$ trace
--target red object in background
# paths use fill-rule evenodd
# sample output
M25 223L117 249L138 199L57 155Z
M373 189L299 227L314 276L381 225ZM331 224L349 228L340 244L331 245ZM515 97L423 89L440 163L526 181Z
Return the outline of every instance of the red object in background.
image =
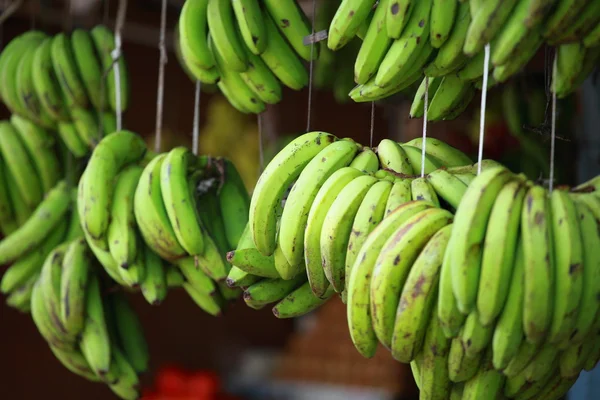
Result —
M162 368L158 373L155 382L155 388L151 390L145 390L141 398L143 400L236 400L231 396L220 394L221 384L219 376L215 372L205 370L189 372L177 366L167 366Z

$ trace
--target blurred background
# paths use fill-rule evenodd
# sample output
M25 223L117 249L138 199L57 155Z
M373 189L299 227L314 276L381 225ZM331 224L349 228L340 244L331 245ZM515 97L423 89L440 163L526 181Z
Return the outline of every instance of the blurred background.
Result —
M185 294L172 291L161 307L151 307L138 295L132 299L145 328L152 358L150 371L144 379L145 399L217 399L211 393L221 391L233 399L381 399L406 400L418 398L409 367L395 362L387 352L381 350L372 360L365 360L354 349L347 331L345 308L339 299L335 298L312 315L294 321L274 319L269 308L257 312L240 303L233 306L225 316L217 319L205 314ZM542 51L531 65L509 84L490 91L488 100L484 157L498 160L534 179L547 179L549 164L549 115L546 89L546 55ZM114 397L106 387L89 383L64 369L53 356L28 316L7 307L2 300L0 304L0 352L3 362L0 367L0 383L5 399L31 399L46 396L59 399L110 399ZM334 78L314 80L311 129L351 137L364 144L375 143L384 138L407 141L422 134L423 119L410 120L408 116L412 97L391 98L375 105L373 125L371 104L354 104L346 95L353 86L352 63L339 54ZM129 67L132 87L132 103L124 118L124 127L146 136L149 143L153 143L159 55L160 0L129 0L122 47ZM259 127L256 116L243 115L231 107L223 97L206 86L201 96L200 119L200 153L227 156L236 163L250 191L259 174ZM566 184L574 184L598 173L598 126L598 87L591 76L582 92L559 103L557 155L557 181ZM97 0L40 0L26 2L0 26L1 43L5 44L18 34L33 27L52 33L103 23L113 28L117 2ZM172 44L173 32L184 0L170 0L167 15L169 58L166 68L162 151L178 145L191 146L194 109L194 84L179 65ZM266 161L292 138L306 130L308 90L296 92L288 89L281 104L270 107L260 118L264 156ZM475 98L469 110L456 120L428 125L428 135L439 138L474 156L477 152L479 128L479 100ZM176 397L183 387L195 387L196 396ZM15 2L0 1L2 9ZM2 118L8 117L7 109L1 108ZM311 2L305 2L309 15Z

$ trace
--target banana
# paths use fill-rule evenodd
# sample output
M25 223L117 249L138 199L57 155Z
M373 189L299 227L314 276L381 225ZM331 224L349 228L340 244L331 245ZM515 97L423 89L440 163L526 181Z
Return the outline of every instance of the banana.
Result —
M551 3L556 3L556 5L544 23L544 36L547 38L551 38L559 36L563 33L579 18L585 7L591 1L587 0L555 0Z
M228 99L238 110L244 113L253 113L258 114L264 111L265 105L255 94L255 92L246 83L239 72L233 70L226 60L217 49L215 44L216 42L212 36L209 36L209 47L213 50L213 54L220 77L220 79L217 85ZM247 65L244 71L249 70ZM241 48L245 55L245 49Z
M421 172L422 164L422 149L405 144L398 144L404 150L406 157L408 161L411 165L415 174ZM425 174L428 174L443 166L442 161L433 156L426 153L425 156L425 169L424 167Z
M490 342L494 331L494 326L485 326L481 324L476 310L473 310L467 317L464 323L460 337L462 341L467 356L474 357L485 350Z
M245 303L251 305L252 308L263 307L268 304L281 301L292 292L302 285L306 283L306 276L301 274L289 280L277 279L265 279L250 286L244 291L243 296Z
M126 269L130 267L135 261L137 253L137 231L135 223L134 204L134 197L137 186L144 169L136 165L131 165L122 170L119 174L116 179L112 201L110 207L110 215L111 219L108 226L107 235L108 247L112 256L117 264L122 268Z
M317 193L309 210L304 233L304 258L308 279L313 292L318 298L326 293L329 284L322 265L321 244L320 237L327 214L335 200L346 186L355 179L363 175L361 171L351 167L344 167L333 173L323 184Z
M232 266L227 278L226 283L231 287L239 287L245 289L258 282L262 280L262 277L248 273L244 271L236 266Z
M103 133L100 129L99 121L94 113L89 110L77 107L73 107L69 110L72 121L76 129L79 136L83 142L87 144L88 147L93 148L97 145L102 138Z
M304 168L292 188L288 196L281 216L278 239L281 249L292 269L288 274L282 274L282 278L286 279L297 274L299 268L303 268L304 240L304 235L307 223L309 211L318 192L329 177L336 171L350 163L358 151L357 144L346 140L341 140L330 144L318 153Z
M3 87L2 94L2 99L9 110L13 113L17 113L30 119L37 120L36 110L30 110L25 100L21 96L19 89L19 77L22 73L19 68L21 66L23 58L27 58L27 54L35 50L44 39L45 35L35 30L36 34L18 37L14 46L9 46L3 52L2 67L0 77L0 81Z
M148 363L149 359L148 348L143 332L143 328L137 315L126 298L122 293L116 293L111 296L112 310L115 321L114 325L117 332L118 340L124 354L134 370L138 373L145 372L148 368Z
M20 108L25 111L27 116L40 125L47 128L54 128L55 124L52 117L41 106L40 100L35 91L33 80L33 60L39 45L30 47L23 53L17 66L14 86L7 88L7 90L15 89L15 92Z
M83 214L79 216L88 234L95 239L104 238L110 221L110 205L114 191L113 182L118 173L125 165L142 159L146 151L146 144L140 136L130 131L122 130L110 134L104 137L94 150L87 165L85 172L81 179L81 197L84 203L82 208Z
M243 40L248 49L255 55L260 55L266 48L268 40L264 24L260 5L257 0L233 0L232 4L237 23ZM204 0L197 3L206 3Z
M415 3L405 27L402 31L401 35L394 41L381 62L375 80L375 84L381 87L385 87L398 79L407 73L412 67L419 53L424 47L429 46L430 20L430 13L433 0L423 0ZM388 12L388 19L391 14L391 8Z
M457 177L457 176L450 173L445 169L438 169L428 174L427 179L428 183L442 200L455 210L459 207L460 202L467 190L468 186Z
M249 63L248 64L248 69L240 74L241 77L247 85L261 101L267 104L276 104L280 102L282 98L282 88L280 83L276 77L263 60L258 56L245 49L248 54Z
M18 228L20 227L28 221L34 210L28 206L25 202L14 176L7 171L5 171L5 177L8 191L9 199L12 204L12 208L15 216L15 224L14 229L11 230L11 234Z
M372 176L362 175L353 180L344 187L333 202L326 215L322 227L320 239L320 248L322 267L328 280L336 292L342 292L345 287L345 259L355 217L362 203L370 189L378 180Z
M40 31L32 30L16 37L7 44L0 56L0 76L4 75L7 63L11 64L10 58L16 53L19 54L18 59L21 55L19 51L24 46L24 42L34 41L35 42L41 41L43 42L47 35ZM7 87L3 85L2 89L0 91L0 96L4 102L6 100L6 96L10 97L10 93L7 93Z
M416 171L410 162L403 146L389 139L382 139L377 148L377 153L382 167L404 175L412 175Z
M410 114L410 118L420 118L424 116L424 112L425 100L426 88L428 95L428 104L430 103L434 96L442 81L442 78L429 78L424 78L415 95L413 101L411 105ZM426 79L429 79L428 86L427 88L425 82Z
M84 328L86 317L86 289L93 266L93 261L89 256L89 250L84 237L71 242L66 249L62 263L62 270L59 295L60 301L60 314L61 320L66 330L73 335L78 335Z
M43 297L41 284L39 279L34 284L31 294L31 313L33 321L43 338L54 347L64 350L71 351L76 347L76 338L65 332L57 326L58 316L51 316Z
M320 43L315 43L309 46L304 45L304 38L310 35L312 31L311 24L298 3L294 0L263 0L262 2L267 11L271 16L281 32L285 37L298 55L306 61L316 60L319 57Z
M178 31L179 35L180 46L186 49L185 54L193 64L204 70L209 70L215 66L215 62L211 52L209 51L206 39L208 34L207 13L208 0L192 0L184 2L179 19ZM234 9L239 8L240 1L234 1Z
M51 51L53 40L52 38L46 38L38 47L32 61L32 78L35 91L41 106L47 114L56 120L66 122L69 118L63 99L63 95L58 82L58 78L53 65Z
M485 52L483 50L473 56L462 68L457 71L457 77L464 81L474 81L480 78L484 75ZM491 49L494 49L496 40L494 40L490 45ZM488 72L494 67L491 63L488 66Z
M64 33L60 33L52 38L52 45L51 49L52 61L55 72L67 105L71 107L75 106L83 108L87 107L89 103L85 88L82 82L76 62L74 57L70 38Z
M47 131L41 127L13 113L10 120L35 167L36 173L39 178L43 192L46 193L53 188L60 179L62 173L56 153L54 151L54 137Z
M438 320L438 311L435 303L437 295L437 286L439 279L440 270L452 228L452 223L441 229L431 238L417 258L408 274L397 308L391 345L394 359L407 363L413 361L422 348L424 342L427 347L427 335L432 328L437 332L440 328ZM445 362L444 367L447 371L447 363ZM428 353L426 346L423 352Z
M508 18L518 0L491 0L484 3L486 5L476 10L468 29L467 36L463 48L464 53L468 56L472 57L483 49L485 45L491 42Z
M425 68L425 75L432 77L441 77L457 70L468 61L462 50L467 37L468 30L471 22L471 16L469 2L467 1L459 4L456 14L454 25L448 38L439 49L434 59L429 66Z
M561 90L556 93L559 100L566 97L578 89L583 83L594 71L600 58L600 47L594 47L586 50L583 62L583 65L578 75L566 81L558 82L557 85ZM562 80L563 76L559 75L556 80Z
M105 84L103 81L103 75L102 66L96 53L96 49L90 33L82 29L75 29L71 36L72 53L83 85L86 91L90 103L98 110L103 110L108 99L108 95Z
M300 90L308 84L309 79L309 75L306 69L294 51L281 34L275 23L266 11L263 11L263 18L267 29L268 43L266 49L260 56L271 71L284 85L294 90Z
M99 24L90 31L98 55L106 78L106 87L108 95L108 103L114 112L127 110L129 103L130 91L128 70L124 56L121 54L116 64L118 67L120 83L120 87L116 88L115 75L116 68L113 68L113 60L112 53L115 48L115 41L113 33L107 27ZM121 110L117 110L116 97L117 91L120 91L120 102Z
M193 192L195 182L190 183L188 179L188 171L201 168L201 161L188 149L184 147L176 147L166 155L160 169L160 187L166 211L177 240L189 255L202 255L204 251L204 241L205 233L197 209L198 209Z
M406 76L400 76L398 80L383 88L375 84L375 77L370 78L365 84L362 84L355 87L350 91L349 96L356 102L372 102L380 100L411 88L414 85L423 78L423 74L420 69L416 69ZM428 52L421 52L420 54L428 55ZM411 92L409 96L414 95Z
M274 256L265 256L255 248L246 248L244 249L238 249L227 253L227 261L238 268L247 273L258 276L268 278L281 278L275 266Z
M422 363L423 359L423 355L421 351L416 357L415 360L410 363L411 371L417 387L420 391L421 371Z
M460 337L452 339L448 355L448 367L449 377L452 382L461 383L469 380L475 376L478 372L483 358L484 353L479 353L474 356L469 356L464 348L464 345Z
M412 0L392 0L388 3L378 5L378 7L383 6L387 7L387 13L385 17L385 25L384 27L387 34L390 38L397 39L404 32L405 26L409 24L409 19L413 13L413 9L417 7L417 4Z
M583 286L583 263L584 259L578 214L573 201L567 191L555 190L550 194L550 209L554 255L554 305L552 313L552 321L547 339L550 343L561 344L570 339L574 331L578 315Z
M391 190L386 204L385 217L389 216L395 209L402 205L411 201L412 200L411 185L411 181L407 179L400 178L393 181L393 185Z
M308 282L306 282L298 288L293 291L273 307L272 311L275 317L280 319L287 318L296 318L307 314L324 304L333 296L334 292L333 288L331 287L327 290L323 297L319 298L314 295Z
M161 191L161 167L167 155L168 154L162 154L157 156L145 167L136 189L134 197L134 210L137 224L141 234L147 244L164 259L169 260L174 260L186 255L186 251L181 246L178 241L166 210Z
M546 1L534 0L521 0L517 4L502 29L498 34L498 38L495 42L495 46L492 48L490 60L494 66L498 66L503 65L516 55L522 44L526 41L526 37L532 33L535 27L539 25L544 17L551 11L552 4L555 0Z
M430 39L431 45L436 48L440 48L447 40L451 33L455 23L455 18L459 4L459 0L433 0L432 5L431 12Z
M433 208L418 213L397 228L385 243L377 259L373 270L370 287L370 304L373 328L380 342L387 348L391 347L396 311L403 286L412 265L424 246L438 230L451 223L453 218L452 214L445 210Z
M589 333L596 315L600 307L600 303L595 298L595 294L599 292L598 281L598 277L600 273L600 258L597 252L593 250L600 244L600 237L598 233L598 221L588 206L584 203L579 203L577 196L575 199L575 205L579 221L580 233L582 241L581 245L583 249L583 269L581 301L573 335L570 338L570 342L574 344L582 342Z
M361 27L367 21L372 9L377 0L343 0L337 8L337 10L329 25L327 46L330 50L336 51L342 48L354 38L358 33Z
M387 35L387 21L388 9L391 3L391 0L381 0L378 5L363 41L356 59L354 71L355 78L355 82L359 84L365 84L369 79L375 75L393 40Z
M142 294L148 303L154 306L160 305L166 297L168 288L166 280L166 269L162 259L148 246L144 246L143 253L143 261L144 259L146 273L144 278L140 283L140 287Z
M48 344L53 354L63 366L73 373L93 382L97 382L101 380L91 369L87 361L79 349L66 350L55 346L51 343Z
M248 60L247 55L244 49L244 44L241 38L237 27L234 21L234 13L231 1L208 0L207 11L207 20L209 29L213 44L213 56L219 55L223 59L223 63L232 71L237 72L244 72L248 67Z
M527 193L522 213L521 228L521 235L524 248L525 265L524 306L523 323L526 338L531 343L536 344L545 339L552 322L552 314L554 306L552 299L554 295L554 274L553 257L551 244L552 238L552 217L546 189L534 185Z
M569 83L575 80L583 69L585 57L587 50L582 43L571 43L558 46L556 53L557 60L556 65L556 69L553 74L553 89L557 94L569 91L570 87Z
M514 289L509 288L518 284L510 280L515 263L516 252L519 235L521 219L525 196L527 189L521 181L516 180L508 183L500 190L492 207L487 226L483 246L479 284L477 295L477 311L481 323L485 326L491 325L504 309L505 303Z
M421 200L426 201L430 203L435 207L440 207L440 203L434 188L430 185L428 181L424 178L419 177L415 179L411 182L411 191L413 200Z
M220 79L220 75L215 63L214 57L208 43L208 34L199 38L202 43L192 44L188 43L190 33L184 33L189 37L183 40L183 34L179 31L174 32L181 39L175 41L176 54L180 55L181 63L183 68L187 73L192 81L196 80L209 85L217 83ZM211 67L204 69L202 65L211 65ZM189 4L194 2L187 2L184 4ZM202 60L197 59L202 56ZM180 23L180 30L182 28Z
M90 275L87 288L85 309L86 311L86 318L80 341L81 350L92 370L102 379L109 371L111 357L114 350L111 345L104 312L105 307L102 300L99 280L97 276L93 274Z
M450 348L450 340L446 338L440 326L437 316L437 311L434 303L433 311L430 317L430 321L425 334L422 356L423 357L420 369L420 397L424 399L437 399L441 400L446 399L452 383L449 378L448 367L448 355Z
M11 174L17 186L19 192L24 201L25 206L32 210L42 201L43 195L43 191L40 179L31 160L23 141L19 138L18 130L8 121L2 121L0 124L0 150L6 166L7 172Z
M524 336L519 347L518 347L516 355L512 358L502 373L509 378L517 376L520 373L529 365L535 356L540 350L542 344L532 344L527 341Z
M481 267L481 258L488 220L496 197L502 188L513 176L508 170L502 167L497 167L483 171L469 186L456 213L453 235L451 240L452 254L449 261L452 272L452 286L459 310L464 314L468 314L475 308Z
M13 261L39 246L41 242L45 239L60 222L67 211L70 203L70 194L64 181L61 181L49 192L27 221L9 236L0 241L0 265Z
M494 69L492 78L497 82L504 83L507 79L523 69L527 64L535 55L543 43L543 38L540 33L540 29L534 29L524 40L519 46L519 48L514 57L510 58L504 65L498 66Z
M225 232L229 248L236 248L248 226L247 222L249 209L250 197L242 179L234 164L230 160L224 159L224 182L222 182L218 195L220 208Z
M196 305L197 305L206 312L211 315L217 317L222 315L224 302L221 296L218 292L211 296L207 294L197 291L194 287L187 283L184 283L183 286L184 289L192 299Z
M71 154L73 154L76 158L80 158L84 156L88 153L89 149L86 143L80 138L75 125L71 122L59 122L57 125L57 131L62 141L66 146Z
M506 378L499 372L494 369L491 360L491 351L488 351L483 357L479 371L470 379L464 383L462 399L465 400L474 400L491 397L492 398L499 398L502 392L503 386Z
M393 186L391 182L382 180L371 186L359 207L353 222L349 237L345 259L345 279L350 276L352 267L355 263L358 254L369 234L383 219L385 215L385 209L389 195ZM345 287L344 292L347 292Z
M10 195L9 184L4 177L8 175L13 176L6 170L6 166L0 154L0 177L3 177L0 181L0 231L3 236L7 236L18 228L17 223L16 216L11 203Z
M462 80L455 75L449 75L444 77L433 98L429 104L428 113L428 121L438 121L444 119L461 101L469 92L473 90L472 85L468 82Z
M534 398L546 385L553 375L558 373L558 368L554 367L539 380L528 381L524 374L521 374L506 380L503 392L506 397L521 399L527 399Z
M362 356L369 358L373 357L377 348L377 338L373 329L371 305L371 278L379 253L390 236L395 232L397 227L404 224L412 217L423 211L432 208L429 203L418 201L414 202L408 202L398 207L383 219L381 223L370 233L361 248L351 269L350 275L347 279L347 317L351 338L356 348Z
M600 23L599 23L584 37L583 41L583 44L588 48L596 47L596 46L600 45Z
M538 398L546 400L558 400L565 397L565 395L571 388L575 383L579 377L579 376L572 377L568 378L562 378L559 374L555 374L557 375L552 376L545 386L538 394Z
M140 384L139 379L134 368L119 347L119 346L113 343L111 367L111 371L117 371L118 375L116 382L109 382L110 389L121 398L127 400L133 400L140 397L139 388Z
M349 166L357 169L365 173L375 173L379 168L379 160L377 156L373 150L369 148L365 147L357 154L349 165Z
M58 225L40 245L32 251L16 260L12 265L5 270L0 283L0 292L7 294L11 293L33 276L40 271L46 258L51 251L63 241L66 229L66 223L63 222Z
M323 132L316 131L305 134L289 143L284 149L277 154L265 168L256 185L251 199L249 219L253 239L258 250L265 255L272 255L276 246L276 220L281 200L290 183L297 179L303 169L320 151L338 139L334 136Z
M218 289L214 281L199 268L198 261L195 257L187 257L176 261L177 266L185 278L186 282L195 289L195 291L210 295L214 295Z

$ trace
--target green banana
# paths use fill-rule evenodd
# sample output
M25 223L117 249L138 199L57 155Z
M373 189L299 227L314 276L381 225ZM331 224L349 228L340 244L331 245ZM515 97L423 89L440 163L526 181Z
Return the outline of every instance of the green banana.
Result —
M94 267L85 238L81 238L71 242L67 248L62 261L62 269L60 291L60 312L61 320L66 330L73 335L78 335L83 331L86 319L86 289L93 266Z
M314 295L308 282L306 282L298 288L293 291L273 307L272 311L275 317L280 319L287 318L296 318L307 314L324 304L333 296L334 292L333 288L331 287L327 290L323 297L319 298Z
M339 50L352 40L358 33L361 27L368 18L374 5L377 0L343 0L337 8L337 10L329 25L327 44L328 48L334 51Z
M403 286L412 265L425 245L437 231L452 222L453 217L451 213L442 209L432 208L418 213L397 228L384 244L375 264L372 275L370 286L370 304L373 328L380 342L387 348L391 347L396 311Z
M99 57L96 54L96 50L93 39L88 31L81 29L75 29L71 36L72 53L83 85L87 94L88 99L95 109L99 110L103 110L108 100L108 95L106 85L103 81L103 72Z

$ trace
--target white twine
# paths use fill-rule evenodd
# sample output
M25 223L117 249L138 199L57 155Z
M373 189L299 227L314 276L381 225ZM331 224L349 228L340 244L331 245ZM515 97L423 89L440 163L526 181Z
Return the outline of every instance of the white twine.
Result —
M489 73L490 51L490 45L487 43L484 50L485 52L483 78L483 83L481 101L479 142L478 157L478 176L481 172L482 166L484 139L485 133L485 117L487 98L488 77Z
M424 109L424 116L422 136L422 144L421 167L421 177L425 177L425 171L426 149L427 126L428 124L428 103L429 81L429 77L425 76L425 86Z
M195 86L195 92L194 111L193 120L192 143L192 150L194 155L198 155L199 147L199 121L201 93L201 82L197 79Z

